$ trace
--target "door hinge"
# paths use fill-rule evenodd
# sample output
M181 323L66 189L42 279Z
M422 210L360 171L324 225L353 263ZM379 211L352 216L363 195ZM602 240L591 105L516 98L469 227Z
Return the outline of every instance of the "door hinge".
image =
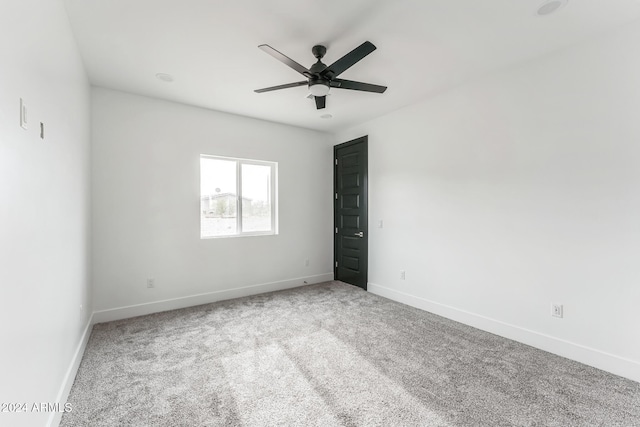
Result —
M338 165L338 160L336 157L335 161L335 165Z
M338 267L338 263L336 260L335 265L336 269Z
M335 199L338 200L338 193L335 193Z
M338 233L338 229L336 226L335 231L336 235Z

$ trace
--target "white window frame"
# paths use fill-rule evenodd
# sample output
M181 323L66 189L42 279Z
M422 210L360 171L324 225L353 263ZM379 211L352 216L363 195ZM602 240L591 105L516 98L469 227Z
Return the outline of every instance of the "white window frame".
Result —
M277 183L278 175L278 162L211 155L201 154L199 159L212 159L228 161L235 161L236 165L236 233L234 234L211 236L202 236L202 225L201 223L200 239L211 239L255 236L278 235L278 195L277 191L278 187ZM242 232L242 164L251 165L267 166L270 167L271 225L271 230L267 231L258 231ZM202 169L200 172L200 179L202 179ZM199 220L202 221L202 215Z

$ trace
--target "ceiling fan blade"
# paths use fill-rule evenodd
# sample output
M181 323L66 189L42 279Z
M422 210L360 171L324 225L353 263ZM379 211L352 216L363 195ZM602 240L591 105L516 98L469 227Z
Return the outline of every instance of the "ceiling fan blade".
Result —
M275 49L268 45L264 44L258 46L260 49L269 54L286 65L298 72L306 77L311 77L311 73L308 69Z
M254 92L259 93L267 92L276 90L283 89L308 85L308 81L300 81L302 82L298 82L280 85L261 89L254 90Z
M326 105L326 96L320 96L322 97L316 96L315 97L315 101L317 109L324 109Z
M323 77L329 75L332 77L336 77L342 73L376 49L375 45L368 41L365 42L333 63L320 73Z
M335 88L355 90L370 92L380 93L384 93L388 87L382 86L366 83L355 81L340 79L334 79L330 82L330 86Z

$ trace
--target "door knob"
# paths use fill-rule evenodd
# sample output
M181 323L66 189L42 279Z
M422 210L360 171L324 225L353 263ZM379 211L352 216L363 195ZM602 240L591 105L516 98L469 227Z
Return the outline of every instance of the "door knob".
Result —
M359 232L354 234L354 236L357 236L362 238L364 235L365 234L361 231Z

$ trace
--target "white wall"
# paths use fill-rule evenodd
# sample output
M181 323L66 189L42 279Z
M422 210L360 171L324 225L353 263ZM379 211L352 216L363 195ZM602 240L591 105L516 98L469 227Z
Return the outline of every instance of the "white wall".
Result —
M336 143L364 135L369 134L370 190L370 290L576 359L640 381L640 70L640 25L636 24L597 40L487 77L414 106L408 107L339 134ZM550 317L550 302L564 303L565 319ZM406 281L399 280L399 270L406 270ZM374 228L382 218L385 228Z
M270 286L259 286L242 292L251 293L303 284L304 280L311 281L325 280L332 277L332 138L325 134L94 87L92 91L92 142L93 276L95 309L101 311L209 293L204 298L190 298L163 305L154 304L131 311L121 310L97 318L103 320L240 295L238 288L276 282ZM275 161L279 163L279 235L200 240L199 215L199 154L206 154ZM151 290L146 287L146 278L154 278L156 287ZM304 259L310 259L310 266L305 268Z
M63 385L72 360L81 341L92 310L88 271L89 209L89 126L90 90L63 7L59 1L22 0L0 2L0 309L0 402L35 403L65 401ZM44 425L50 417L50 413L20 414L0 413L0 425L31 426ZM28 107L28 131L19 127L19 100L22 96ZM39 138L39 122L45 122L45 141Z

